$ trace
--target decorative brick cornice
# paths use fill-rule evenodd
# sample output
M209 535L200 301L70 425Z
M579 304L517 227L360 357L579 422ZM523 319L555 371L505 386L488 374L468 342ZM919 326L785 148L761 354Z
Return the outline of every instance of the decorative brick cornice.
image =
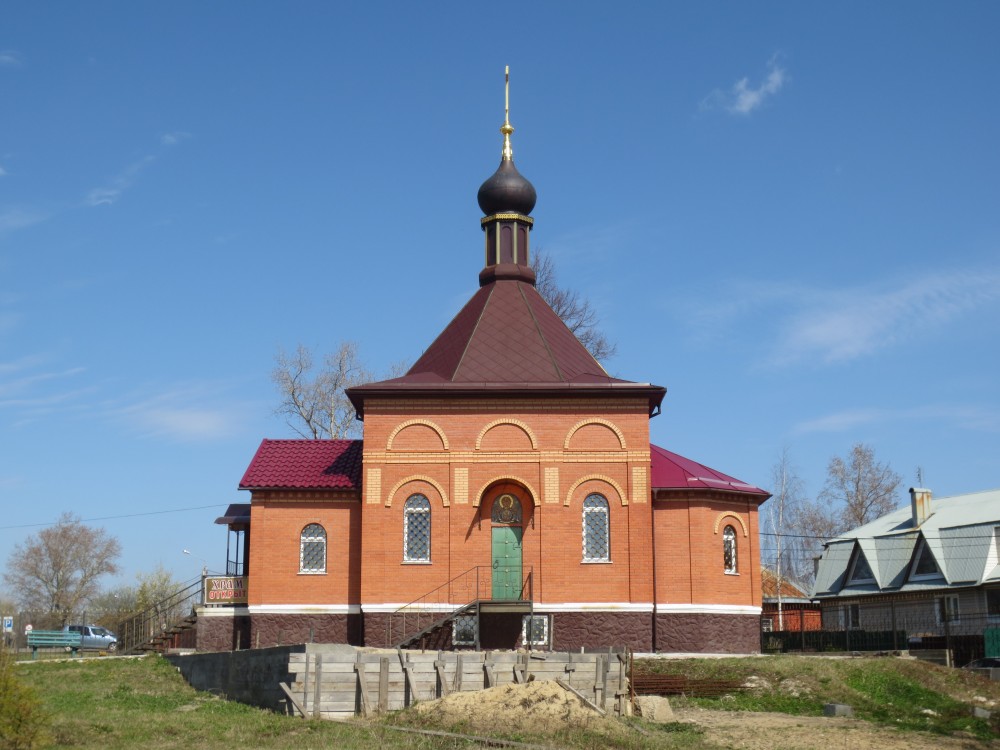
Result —
M251 503L270 502L360 502L360 496L358 492L347 493L343 492L296 490L258 490L251 493Z

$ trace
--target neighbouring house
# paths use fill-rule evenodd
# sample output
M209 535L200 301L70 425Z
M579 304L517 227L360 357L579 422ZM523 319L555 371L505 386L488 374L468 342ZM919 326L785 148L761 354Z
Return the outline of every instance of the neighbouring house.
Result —
M236 587L247 594L233 605L202 606L198 616L199 647L223 649L315 640L375 646L422 645L431 648L559 648L627 646L639 651L750 652L759 650L760 582L757 509L770 493L650 443L649 420L660 413L665 387L610 377L537 292L528 249L536 191L513 165L509 122L504 122L502 163L478 191L484 245L475 252L444 257L430 239L427 252L446 263L482 264L478 290L404 376L349 389L348 395L364 425L364 440L263 440L238 486L250 493L250 503L234 506L218 521L231 529L233 576L246 572L237 584L213 583L220 591Z
M910 489L911 504L827 542L817 566L814 596L821 604L824 628L903 633L911 644L946 638L981 637L986 629L1000 625L1000 566L998 562L998 531L1000 527L1000 489L935 499L928 489Z
M763 631L788 631L797 632L805 630L819 630L822 625L820 605L809 597L808 593L800 586L787 578L782 578L779 585L778 577L772 569L762 567L762 615L761 626Z

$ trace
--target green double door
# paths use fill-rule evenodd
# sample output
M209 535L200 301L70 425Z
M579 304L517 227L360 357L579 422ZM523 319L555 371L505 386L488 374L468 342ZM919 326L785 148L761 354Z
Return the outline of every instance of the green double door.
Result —
M522 576L522 527L498 526L492 528L492 599L518 600L521 596Z

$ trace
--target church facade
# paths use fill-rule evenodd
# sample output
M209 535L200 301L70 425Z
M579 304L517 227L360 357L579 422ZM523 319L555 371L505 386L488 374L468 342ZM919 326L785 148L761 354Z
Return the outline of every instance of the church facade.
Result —
M502 164L478 191L484 237L479 289L404 376L351 389L348 394L364 426L364 440L263 440L239 486L250 492L249 512L233 510L219 521L247 533L246 605L202 608L198 621L200 647L266 646L314 640L376 646L419 645L432 648L553 648L628 646L637 651L750 652L758 650L761 603L757 510L769 493L649 443L649 420L659 413L665 387L611 378L536 291L529 246L535 190L513 165L510 118L504 118Z

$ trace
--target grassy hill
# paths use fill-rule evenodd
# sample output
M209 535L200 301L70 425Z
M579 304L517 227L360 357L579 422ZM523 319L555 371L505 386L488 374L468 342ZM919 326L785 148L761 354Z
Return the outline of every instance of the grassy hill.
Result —
M263 711L192 690L169 663L155 656L140 659L112 658L23 663L16 666L16 675L38 693L48 714L48 746L63 748L236 748L407 748L429 750L481 746L452 738L399 733L387 725L408 723L408 712L369 722L313 722ZM731 710L780 711L805 715L821 713L823 702L833 701L850 703L863 718L905 730L923 729L942 734L957 733L974 747L985 746L997 736L988 721L969 717L969 705L1000 705L1000 687L975 676L922 663L891 659L842 660L782 656L745 659L654 661L639 665L645 669L724 679L738 679L750 688L719 699L677 699L672 702ZM700 727L684 724L652 724L636 721L612 737L580 729L547 736L523 736L500 724L491 735L539 745L578 748L717 748ZM412 722L426 729L455 729L447 726L432 727L423 720Z

